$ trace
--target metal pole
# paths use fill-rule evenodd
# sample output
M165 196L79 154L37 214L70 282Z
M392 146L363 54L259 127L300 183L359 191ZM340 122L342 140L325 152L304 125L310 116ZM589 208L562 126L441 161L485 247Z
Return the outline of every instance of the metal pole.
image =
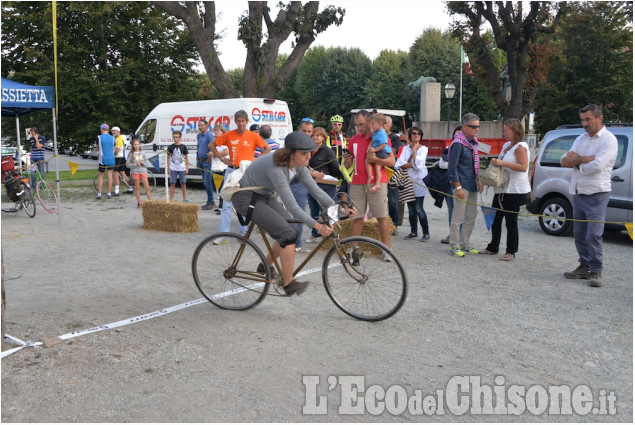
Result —
M448 111L447 118L447 138L450 138L450 128L451 110L451 98L447 98L447 107Z
M60 188L59 165L59 161L57 143L56 115L56 109L52 108L53 131L54 143L55 162L56 170L56 186L58 201L59 203L57 212L58 218L58 225L61 225L61 199Z
M164 151L165 157L164 175L165 189L166 203L170 202L169 201L169 177L167 167L168 163L166 162L169 160L167 151L168 150ZM159 163L160 165L160 160Z
M20 140L20 127L19 118L17 114L16 116L16 122L17 138L16 145L17 143L18 155L18 168L21 175L27 170L25 168L23 171L22 162L22 155L23 153Z
M461 120L462 116L462 101L463 81L463 67L464 61L463 56L464 58L464 53L462 45L461 46L461 54L460 75L460 86L459 107L459 121Z

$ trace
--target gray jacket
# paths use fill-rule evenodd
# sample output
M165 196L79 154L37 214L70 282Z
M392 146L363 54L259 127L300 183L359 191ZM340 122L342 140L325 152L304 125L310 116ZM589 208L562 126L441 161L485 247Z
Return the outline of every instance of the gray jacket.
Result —
M277 193L282 203L291 215L303 221L303 223L311 227L315 225L316 221L309 215L299 207L289 186L290 181L289 176L289 166L277 166L273 164L273 153L258 158L252 162L246 170L240 182L241 187L260 186L267 188L253 191L262 195ZM334 201L320 188L311 176L307 167L296 167L296 173L295 178L305 186L313 198L315 198L322 207L327 208L333 205Z

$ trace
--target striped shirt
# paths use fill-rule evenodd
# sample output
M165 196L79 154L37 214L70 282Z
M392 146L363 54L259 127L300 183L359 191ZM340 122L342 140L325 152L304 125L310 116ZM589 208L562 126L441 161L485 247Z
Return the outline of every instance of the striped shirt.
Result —
M30 158L32 162L35 162L45 160L45 150L46 140L44 136L38 134L38 142L42 144L42 148L40 149L37 148L35 139L32 136L30 140L31 148L31 153Z

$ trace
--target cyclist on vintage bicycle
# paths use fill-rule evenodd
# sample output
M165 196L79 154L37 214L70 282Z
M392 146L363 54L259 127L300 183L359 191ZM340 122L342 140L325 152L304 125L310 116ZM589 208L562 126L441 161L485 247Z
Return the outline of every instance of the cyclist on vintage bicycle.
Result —
M286 135L284 148L280 148L272 154L262 156L253 162L246 170L240 182L241 188L264 186L251 190L238 191L233 195L232 200L235 210L240 214L247 217L260 226L275 240L272 250L274 257L280 257L282 269L284 290L287 295L300 294L306 289L308 282L303 282L293 279L293 271L295 256L295 243L299 230L297 226L288 222L297 216L302 222L316 230L324 237L330 235L333 230L329 225L319 223L298 206L289 186L290 181L295 178L305 186L311 195L325 208L334 205L334 201L318 186L311 176L307 167L312 152L317 149L315 142L306 134L297 131ZM273 263L273 259L269 253L267 259L269 268ZM258 273L266 272L262 263L258 268ZM282 204L275 198L274 191L279 195ZM349 214L355 214L354 208Z

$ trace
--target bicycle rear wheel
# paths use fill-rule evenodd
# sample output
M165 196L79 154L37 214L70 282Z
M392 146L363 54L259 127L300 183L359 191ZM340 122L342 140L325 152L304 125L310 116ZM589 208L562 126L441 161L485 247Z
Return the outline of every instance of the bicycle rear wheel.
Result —
M333 302L345 313L357 319L367 321L378 321L387 319L396 313L404 303L407 292L407 277L401 263L391 250L384 244L371 238L360 236L355 236L341 240L339 244L335 244L326 255L323 265L322 276L326 291ZM352 252L354 247L358 247L362 254L353 256Z
M21 188L24 192L24 197L19 201L28 216L32 218L36 215L36 206L30 189L25 184L21 184Z
M154 174L148 169L147 172L147 177L150 189L150 192L153 192L156 186L156 178Z
M37 183L36 190L37 197L44 210L50 213L54 213L57 212L59 205L57 195L50 185L44 180L41 180Z
M206 299L216 306L224 309L239 310L246 310L260 303L267 293L269 288L270 272L267 266L264 274L257 273L258 264L266 264L266 257L262 252L252 241L248 240L243 242L242 237L234 233L217 233L204 240L196 249L192 261L192 272L197 287ZM215 244L215 240L222 243Z

